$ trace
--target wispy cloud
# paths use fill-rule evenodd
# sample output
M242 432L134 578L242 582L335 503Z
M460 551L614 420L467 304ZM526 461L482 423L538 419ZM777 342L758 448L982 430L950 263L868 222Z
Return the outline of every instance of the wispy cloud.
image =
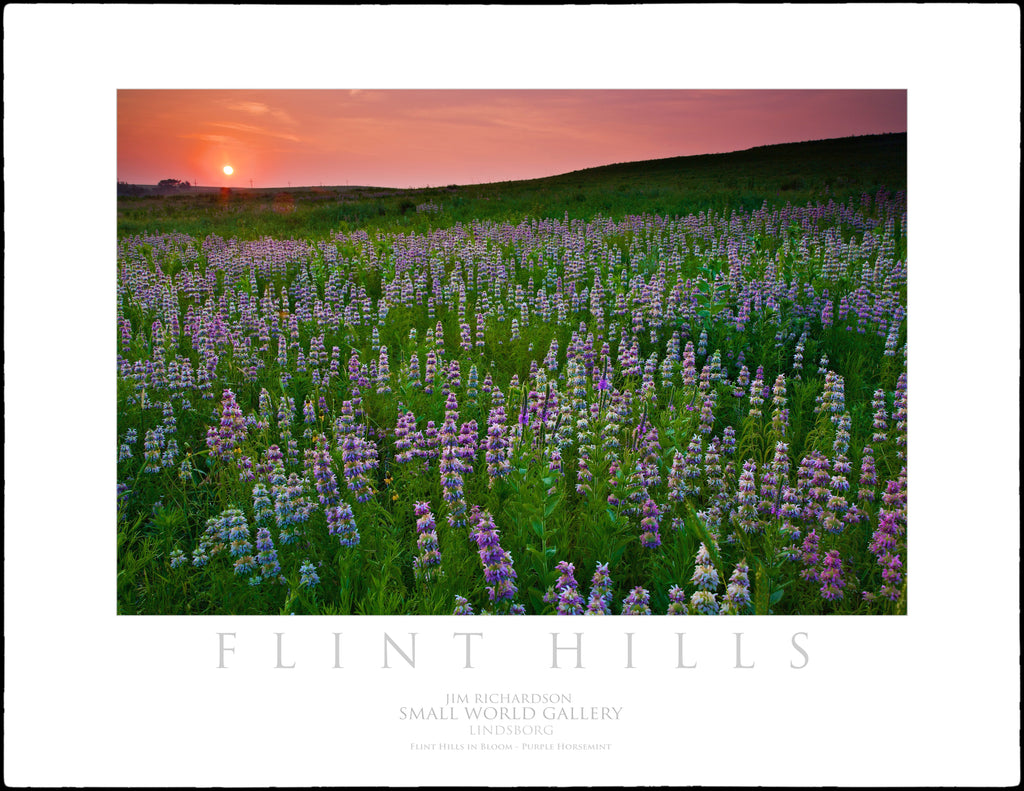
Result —
M224 128L246 133L259 135L288 140L295 142L302 142L301 138L292 134L277 131L257 126L232 122L211 122L210 125L220 128Z
M270 112L270 107L264 103L260 102L226 102L225 105L228 109L236 110L256 115L262 115Z
M222 135L200 134L180 134L176 136L180 138L197 139L205 142L222 143L234 142L234 138Z
M223 104L226 109L245 113L249 115L263 117L270 117L277 121L288 124L293 125L298 122L284 110L273 107L263 102L253 101L225 101Z

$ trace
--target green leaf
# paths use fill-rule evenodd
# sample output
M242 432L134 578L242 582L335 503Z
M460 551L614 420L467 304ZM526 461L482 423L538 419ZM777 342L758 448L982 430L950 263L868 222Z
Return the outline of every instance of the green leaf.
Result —
M529 554L542 564L545 559L546 553L539 548L530 546L525 547L525 549Z

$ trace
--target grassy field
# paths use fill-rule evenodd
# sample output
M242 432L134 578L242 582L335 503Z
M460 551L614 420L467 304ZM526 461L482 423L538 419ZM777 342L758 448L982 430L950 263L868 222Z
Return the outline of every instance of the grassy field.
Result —
M876 193L881 186L895 191L906 187L906 134L889 134L763 147L740 152L609 165L536 180L404 190L369 187L308 187L292 189L231 189L229 193L202 188L182 194L118 198L118 236L178 232L202 237L210 234L254 240L262 236L310 238L359 228L419 232L480 219L516 224L525 218L588 218L600 214L611 217L648 213L678 217L709 210L758 209L764 202L802 204L810 200L846 200Z
M907 612L906 135L884 135L761 148L738 153L612 165L534 181L414 190L351 187L118 198L118 612L154 614L507 614L894 614Z

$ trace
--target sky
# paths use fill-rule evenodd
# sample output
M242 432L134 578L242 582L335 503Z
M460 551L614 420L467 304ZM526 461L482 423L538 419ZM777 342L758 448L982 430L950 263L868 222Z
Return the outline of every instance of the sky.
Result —
M900 90L277 90L119 90L117 97L118 181L149 185L170 177L204 186L268 187L361 185L404 188L530 179L613 163L740 150L762 145L907 130L906 91Z

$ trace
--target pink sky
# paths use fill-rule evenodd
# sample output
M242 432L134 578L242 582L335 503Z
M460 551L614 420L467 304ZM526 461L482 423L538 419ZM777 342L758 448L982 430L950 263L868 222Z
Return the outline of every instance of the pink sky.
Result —
M149 185L169 177L209 186L263 187L357 185L396 187L438 186L536 178L611 163L740 150L762 145L907 130L906 90L365 90L122 90L118 92L118 180ZM223 174L225 164L235 168L232 176Z

